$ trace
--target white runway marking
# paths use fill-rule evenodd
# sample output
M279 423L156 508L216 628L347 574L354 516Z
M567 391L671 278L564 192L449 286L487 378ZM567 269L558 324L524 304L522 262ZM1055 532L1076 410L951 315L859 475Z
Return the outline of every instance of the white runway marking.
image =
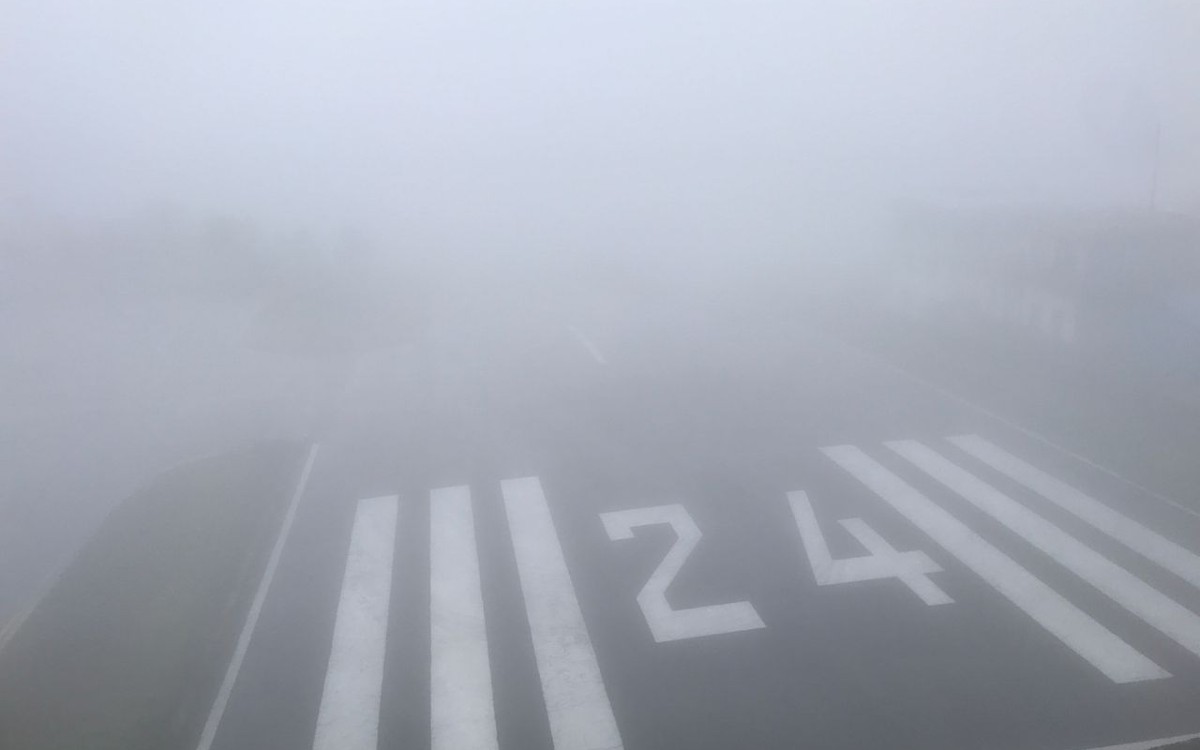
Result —
M1150 750L1154 748L1162 748L1177 743L1183 742L1191 739L1200 738L1200 733L1194 733L1169 737L1108 746L1092 750Z
M606 365L607 361L605 357L595 345L581 330L574 326L567 326L568 329L599 365Z
M895 578L903 583L926 604L931 606L952 603L952 599L929 578L928 574L942 571L942 567L921 551L899 552L860 518L843 519L840 524L870 553L868 555L838 560L833 559L806 492L794 491L787 495L805 552L818 585L825 586L891 578Z
M460 486L434 490L431 494L431 731L433 750L495 750L498 746L492 683L474 522L469 487Z
M297 512L297 508L306 488L320 445L314 442L309 448L308 453L262 577L253 599L233 654L198 743L198 750L209 750L215 738L265 601L266 595L272 582Z
M951 437L949 441L972 456L1059 506L1196 587L1200 589L1200 556L1171 541L1084 493L1051 476L977 435Z
M665 524L671 526L678 538L639 593L637 600L656 643L758 629L766 627L752 604L746 601L679 609L673 609L665 597L665 592L701 539L702 534L687 510L679 504L602 513L601 518L610 539L615 541L633 539L633 528L650 525Z
M1128 610L1194 654L1200 657L1200 617L1003 493L916 441L897 441L886 444L934 478L995 519Z
M1113 681L1123 683L1168 677L1168 673L1069 602L1039 579L896 475L852 445L822 449L827 456L900 513L1044 628Z
M502 488L519 575L532 635L535 654L555 750L620 750L623 746L599 668L595 652L582 615L549 509L537 477L504 480Z
M397 516L398 499L394 495L361 500L358 504L335 622L332 645L315 732L313 750L376 750L377 744Z
M1056 442L1036 431L1019 424L960 395L944 386L906 370L886 358L867 351L838 338L829 338L843 349L850 351L940 395L1019 432L1124 484L1192 516L1200 517L1200 511L1132 480Z

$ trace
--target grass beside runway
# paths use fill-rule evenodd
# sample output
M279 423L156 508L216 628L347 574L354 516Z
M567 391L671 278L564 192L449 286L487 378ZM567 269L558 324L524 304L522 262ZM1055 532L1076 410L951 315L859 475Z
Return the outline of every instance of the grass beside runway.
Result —
M0 750L163 750L194 745L227 662L304 459L304 445L278 441L169 470L119 506L19 624L9 628L0 651Z

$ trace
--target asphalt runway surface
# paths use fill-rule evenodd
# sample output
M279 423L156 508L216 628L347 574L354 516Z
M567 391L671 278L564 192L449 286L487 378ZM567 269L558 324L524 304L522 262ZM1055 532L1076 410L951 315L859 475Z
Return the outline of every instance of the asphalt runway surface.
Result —
M1025 430L1018 421L983 411L846 343L817 323L663 306L566 320L529 314L444 321L411 349L360 359L334 402L295 498L295 515L261 586L262 598L212 714L202 748L495 748L531 750L849 748L944 750L1084 750L1200 733L1200 516Z

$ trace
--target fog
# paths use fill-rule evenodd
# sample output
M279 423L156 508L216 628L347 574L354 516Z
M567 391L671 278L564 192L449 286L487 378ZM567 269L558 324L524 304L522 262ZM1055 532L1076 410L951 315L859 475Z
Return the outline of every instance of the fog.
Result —
M97 515L56 485L73 462L98 463L97 442L116 455L139 444L133 433L113 442L111 420L130 420L130 430L181 440L188 427L165 428L140 382L159 377L165 403L194 403L167 374L194 356L217 366L203 349L241 305L295 279L375 265L406 290L439 291L461 306L478 297L572 296L587 288L711 294L712 286L759 283L779 270L801 277L887 250L888 214L903 199L967 205L1144 206L1157 178L1160 203L1196 207L1200 97L1195 12L1184 3L1021 3L583 2L497 6L484 3L78 3L37 1L7 4L0 75L5 356L5 508L25 518L4 525L6 555L66 522L52 509L65 502L90 519ZM156 311L153 326L136 310L140 301L167 306L212 331L179 331ZM1156 146L1171 156L1154 167Z
M711 369L766 368L807 316L882 335L898 304L929 313L912 324L925 333L958 321L955 304L992 300L987 282L898 268L906 248L939 243L955 217L997 216L1000 228L957 230L984 244L1013 228L1078 221L1091 236L1168 215L1185 224L1200 213L1200 15L1189 2L818 2L769 0L343 1L8 0L0 30L0 570L0 625L34 602L121 499L173 465L276 437L370 443L390 420L425 427L451 420L467 438L494 429L543 394L546 413L560 413L554 390L581 380L573 355L620 373L622 352L652 373L690 378L682 342L699 341ZM1157 381L1177 386L1186 356L1181 354ZM1000 403L1022 388L992 372ZM673 333L639 351L636 331ZM461 481L452 466L437 481Z

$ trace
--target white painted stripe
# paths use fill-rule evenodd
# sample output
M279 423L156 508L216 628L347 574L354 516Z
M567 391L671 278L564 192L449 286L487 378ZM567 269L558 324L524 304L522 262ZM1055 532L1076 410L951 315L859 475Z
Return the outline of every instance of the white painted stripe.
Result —
M1095 748L1092 750L1150 750L1154 748L1161 748L1173 744L1197 738L1200 738L1200 733L1194 733L1169 737L1108 746L1100 748Z
M574 326L568 326L568 329L599 365L606 365L607 361L605 357L595 345L581 330Z
M459 486L434 490L431 495L431 731L433 750L495 750L498 746L492 683L474 522L469 487Z
M1193 585L1200 589L1200 556L1155 532L1082 492L1016 457L976 434L949 438L951 442L967 453L1021 484Z
M377 745L398 505L398 498L393 495L361 500L358 505L335 623L331 650L313 744L314 750L376 750Z
M1028 571L896 475L852 445L822 449L827 456L926 533L929 537L1057 638L1113 681L1123 683L1167 677L1169 674L1068 601Z
M1200 617L1024 506L929 448L915 441L898 441L886 444L898 453L1075 574L1194 654L1200 657Z
M841 339L830 337L829 340L856 355L924 387L929 390L1023 434L1140 492L1195 517L1200 517L1200 511L1145 486L1072 450L1032 429L1022 425L974 402L940 384L915 374L897 365L890 360L853 345Z
M514 549L555 750L620 750L623 746L598 665L596 655L581 612L552 518L537 476L503 481L502 486Z
M225 711L259 617L296 515L299 502L305 491L319 448L316 442L309 447L305 461L266 566L229 663L198 743L198 750L207 750L211 748Z

